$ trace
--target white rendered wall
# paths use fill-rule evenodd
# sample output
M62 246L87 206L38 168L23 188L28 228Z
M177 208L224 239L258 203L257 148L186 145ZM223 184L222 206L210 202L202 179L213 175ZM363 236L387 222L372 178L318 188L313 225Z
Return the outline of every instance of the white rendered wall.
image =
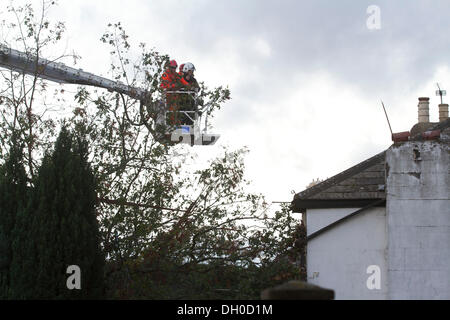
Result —
M386 225L386 208L371 208L351 218L308 241L307 254L307 262L308 282L327 288L335 290L335 299L386 299L388 290L387 283L387 272L386 249L387 244ZM306 222L308 235L354 211L359 208L350 208L348 209L308 209ZM367 273L367 268L373 265L379 266L380 272L380 289L369 289L367 285L367 279L373 275Z
M425 142L408 142L398 146L392 146L386 153L387 173L387 199L388 241L388 259L389 299L450 299L450 199L449 144L427 141Z

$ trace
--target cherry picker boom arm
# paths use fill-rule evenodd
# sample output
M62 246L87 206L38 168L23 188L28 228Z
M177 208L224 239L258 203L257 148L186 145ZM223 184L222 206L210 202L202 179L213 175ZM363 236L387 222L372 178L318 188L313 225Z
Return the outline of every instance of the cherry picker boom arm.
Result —
M72 68L60 63L41 58L37 58L31 55L0 45L0 66L18 72L23 73L56 82L60 83L86 85L104 88L110 91L121 93L140 100L145 99L145 91L139 88L134 88L121 83L86 72L81 69Z

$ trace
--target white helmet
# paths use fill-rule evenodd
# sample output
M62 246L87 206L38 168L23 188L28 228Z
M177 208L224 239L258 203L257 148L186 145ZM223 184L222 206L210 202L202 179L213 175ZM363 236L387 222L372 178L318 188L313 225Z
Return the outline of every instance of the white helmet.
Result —
M185 63L183 68L183 72L187 72L191 70L194 71L195 71L195 68L193 64L189 62L188 62L186 63Z

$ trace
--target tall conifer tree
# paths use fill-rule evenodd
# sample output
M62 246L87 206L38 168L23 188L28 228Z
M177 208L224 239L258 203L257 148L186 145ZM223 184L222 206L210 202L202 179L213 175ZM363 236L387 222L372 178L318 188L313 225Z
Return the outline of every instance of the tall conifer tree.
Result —
M12 135L10 143L10 152L5 162L0 168L0 299L7 299L10 288L10 271L12 259L12 245L13 241L12 236L12 231L14 227L18 213L26 203L27 199L27 176L24 168L22 147L18 145L15 135Z
M22 298L55 299L84 299L101 298L103 291L103 271L104 259L100 247L98 223L96 219L96 186L94 177L87 159L87 145L80 139L74 139L67 129L63 127L57 140L53 154L45 156L39 171L31 201L25 213L17 226L18 245L14 250L19 250L21 245L25 246L24 251L29 257L22 257L16 261L17 269L22 271L15 274L18 280L16 293ZM68 290L67 280L71 275L67 273L67 268L72 265L77 265L81 271L81 289ZM29 240L25 241L19 236L23 229L28 230ZM31 264L23 263L31 260Z

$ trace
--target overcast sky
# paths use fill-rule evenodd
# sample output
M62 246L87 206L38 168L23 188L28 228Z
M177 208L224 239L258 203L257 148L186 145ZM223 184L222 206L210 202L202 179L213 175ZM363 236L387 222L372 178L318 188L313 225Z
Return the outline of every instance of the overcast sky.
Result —
M200 161L220 151L223 144L235 148L248 145L250 152L246 161L248 178L254 181L253 190L263 192L271 201L292 201L291 190L302 191L313 179L330 177L388 148L391 144L390 133L380 101L384 100L394 132L407 131L417 122L417 97L430 97L430 118L437 122L439 98L435 96L436 81L445 89L450 85L449 50L450 1L403 1L323 0L307 1L213 0L166 1L131 0L123 1L61 0L50 16L67 24L67 47L83 57L79 64L85 71L106 75L109 65L108 49L98 41L109 23L121 22L129 35L132 45L144 42L182 63L190 61L196 66L196 78L210 86L229 85L232 98L214 118L214 132L221 134L220 140L213 147L196 147L188 149L198 153ZM367 11L372 4L379 8L379 29L368 29L367 21L374 23L374 11Z

